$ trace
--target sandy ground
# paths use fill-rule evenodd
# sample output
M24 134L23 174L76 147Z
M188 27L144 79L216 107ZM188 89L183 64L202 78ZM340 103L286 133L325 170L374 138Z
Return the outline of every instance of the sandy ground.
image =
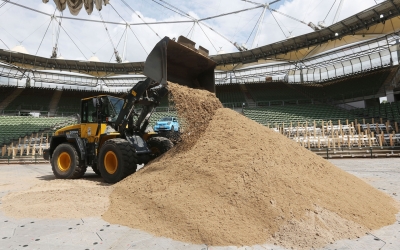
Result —
M279 246L266 244L243 247L215 247L204 245L194 245L161 237L157 237L139 230L107 223L98 216L84 217L77 219L41 219L33 218L19 219L7 216L2 211L2 207L0 203L0 249L191 249L195 250L210 249L224 250L249 249L285 249ZM400 185L398 181L400 177L400 159L352 159L330 160L334 164L353 174L396 199L400 202ZM8 194L26 190L35 185L55 180L48 164L39 165L0 165L0 199ZM387 250L391 249L396 250L400 248L400 214L397 214L397 222L353 240L340 240L327 245L319 249L366 249L377 250L381 248ZM93 183L93 188L103 182L89 171L85 175L83 180ZM89 199L91 194L87 194Z

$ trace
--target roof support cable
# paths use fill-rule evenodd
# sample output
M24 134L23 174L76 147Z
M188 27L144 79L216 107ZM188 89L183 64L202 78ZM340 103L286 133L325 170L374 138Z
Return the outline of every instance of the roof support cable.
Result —
M340 2L337 10L334 17L332 24L336 23L336 22L339 17L343 4L344 0L340 0Z
M57 58L58 46L59 37L61 29L61 25L62 21L63 12L61 12L61 16L60 21L54 20L57 22L58 26L58 27L56 35L55 44L52 51L52 54L50 58Z
M77 48L81 53L86 60L88 60L87 58L76 43L75 42L64 28L63 26L60 26L70 39Z
M151 27L150 25L146 23L140 15L134 10L123 0L121 0L127 7L141 19L145 25L149 27L149 29L151 29L155 34L155 35L161 39L161 38L156 31L152 28Z
M10 11L9 10L15 5L9 5L9 8L4 10L1 14L0 12L0 16L1 16L6 13ZM2 1L5 2L7 1L8 4L8 2L12 3L8 0L4 0ZM19 0L16 1L18 2ZM6 3L2 3L4 4Z
M265 12L267 8L267 6L265 6L261 15L261 18L258 23L258 27L255 35L253 40L252 47L253 48L255 47L256 42L256 40L258 44L258 35L262 26L263 20L264 20ZM257 46L259 44L256 45Z
M126 61L126 51L128 36L127 27L128 29L128 25L127 23L125 30L125 36L123 49L122 58L123 62Z
M38 30L46 23L47 23L47 20L41 24L36 30L31 33L21 41L18 42L22 43L27 39Z
M224 16L235 14L237 14L243 12L252 10L260 8L262 8L265 6L263 5L260 5L250 8L240 10L226 13L221 14L209 17L203 18L198 20L199 22L202 21L208 20L221 17Z
M218 51L212 42L203 29L199 23L197 23L200 28L203 32L204 34L207 38L211 44L214 48L217 54L218 52Z
M137 40L147 55L149 55L149 54L141 42L138 37L132 29L131 26L128 26L131 31L134 35Z
M182 14L190 19L193 19L191 20L196 21L196 18L193 17L187 13L183 11L175 6L171 4L170 4L164 0L159 0L157 1L163 2L167 5L173 8L178 11Z
M326 19L330 13L334 6L337 0L335 0L328 12L326 16L323 20L324 23Z
M116 47L118 48L119 45L122 40L123 36L124 38L125 33L127 33L127 29L126 27L120 38L118 42ZM114 52L111 56L110 60L108 61L111 62L113 55L114 57Z
M250 39L250 38L252 35L254 31L258 25L258 23L259 23L262 16L263 16L264 12L259 16L259 17L257 21L250 34L247 40L246 41L246 45Z
M0 4L0 8L1 8L6 5L9 1L10 0L3 0L3 3Z
M281 26L277 20L276 18L270 10L271 14L279 27L285 37L287 37Z
M304 24L308 26L309 25L305 22L296 18L286 14L274 9L270 8L270 11L273 11L286 17L296 21Z
M5 29L4 28L0 26L1 30L2 29L7 33L13 38L20 44L23 42L19 40L13 35ZM46 21L47 23L47 20Z
M203 25L208 28L215 33L227 41L233 45L234 45L236 44L223 35L206 24L205 23L201 23ZM200 24L200 20L198 21Z
M104 26L110 41L114 50L114 52L117 63L121 63L122 61L114 44L107 27L105 23L104 24L104 20L100 11L98 11L100 17L103 22L103 24Z
M60 27L71 40L81 53L83 56L84 57L87 59L86 56L85 56L77 45L72 38L68 33L65 28L61 25ZM90 48L80 41L79 38L75 37L75 39L79 41L81 43L89 50L94 54L96 53L92 51L91 48ZM55 18L56 21L58 21L57 16ZM64 18L65 20L65 17Z
M55 8L53 15L51 17L50 21L44 34L41 41L35 54L35 56L36 56L38 52L45 37L50 26L50 23L51 25L53 19L55 18L54 15L57 9Z
M194 28L194 27L196 23L197 22L193 22L193 24L191 28L186 36L187 37L189 37L190 34Z
M186 16L168 7L154 0L152 0L153 2L171 11L184 17L186 17Z
M196 22L194 22L194 23L191 35L190 35L189 39L192 39L193 36L195 31L196 25L195 27Z
M2 0L3 2L7 2L5 1L9 2L9 3L23 8L36 12L49 16L50 16L52 15L47 13L31 8L30 8L26 6L19 4L15 2L11 2L10 0Z
M133 31L129 23L127 23L125 19L118 13L114 7L110 4L110 5L120 17L126 24L126 40L127 38L127 33L128 35L127 28L129 28L131 30L135 37L138 41L141 46L147 55L148 55L148 53L142 44L139 39ZM125 43L123 55L124 58L125 55L126 41ZM158 36L157 32L156 35ZM117 46L118 48L118 45Z
M260 5L255 7L244 9L232 12L222 14L205 18L199 19L197 19L185 12L176 7L171 4L168 3L164 0L157 0L166 4L172 8L176 9L174 10L173 10L161 4L160 5L173 11L194 21L198 23L202 22L203 25L233 45L240 50L238 45L227 38L203 22L202 21L229 15L236 14L246 11L257 9L262 7L265 5ZM281 0L277 0L273 2L277 2Z
M4 41L0 38L0 41L6 46L9 51L10 49Z
M144 25L157 24L155 25L161 24L180 23L186 23L191 22L193 21L183 20L181 21L168 21L158 22L138 23L132 23L129 25ZM50 16L52 15L47 13L19 4L15 3L17 2L12 2L8 0L0 0L1 1L9 1L10 4L39 13L45 15ZM86 19L82 18L70 17L66 16L62 18L65 19L81 21L92 22L98 23L102 23L102 21L98 20ZM104 21L104 23L119 25L125 25L124 23L107 21ZM1 15L5 13L4 11L0 16ZM55 17L59 17L61 16L57 16Z

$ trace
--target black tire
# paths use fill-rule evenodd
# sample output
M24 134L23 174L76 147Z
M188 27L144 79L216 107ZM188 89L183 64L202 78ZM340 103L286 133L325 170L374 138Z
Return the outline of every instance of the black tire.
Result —
M171 149L174 145L168 138L162 137L151 137L147 142L148 146L152 153L152 157L153 159L163 154Z
M92 165L92 170L99 176L101 176L101 174L99 170L98 169L97 165L95 164Z
M175 131L174 130L174 126L171 126L171 130L170 130L173 134Z
M100 150L98 164L98 169L101 175L105 182L110 183L114 183L118 182L136 171L137 167L137 156L134 148L127 140L119 138L115 138L106 141L103 145Z
M73 145L68 143L64 143L57 146L53 153L51 161L52 170L56 178L65 179L75 179L80 178L84 175L86 171L86 167L80 163L80 159L79 155L77 151Z

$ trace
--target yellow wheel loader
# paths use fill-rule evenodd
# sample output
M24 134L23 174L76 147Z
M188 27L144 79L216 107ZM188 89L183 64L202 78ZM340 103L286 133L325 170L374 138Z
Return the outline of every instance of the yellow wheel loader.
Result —
M97 96L84 99L81 102L80 120L78 124L65 127L56 131L50 142L50 148L44 150L43 157L51 162L52 170L56 178L69 179L79 178L83 176L89 166L108 183L115 183L135 172L138 164L145 164L173 147L173 143L166 138L158 136L153 132L146 132L150 117L160 102L160 99L168 94L167 80L194 88L202 88L215 93L214 71L216 63L208 58L208 51L200 46L198 50L194 48L195 43L186 38L181 36L177 42L166 37L157 43L145 61L144 74L147 78L133 86L124 99L106 95ZM135 108L141 108L140 112L135 112Z

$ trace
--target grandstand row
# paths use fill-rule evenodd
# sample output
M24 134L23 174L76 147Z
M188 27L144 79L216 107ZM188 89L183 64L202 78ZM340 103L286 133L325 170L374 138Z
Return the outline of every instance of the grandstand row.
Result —
M350 135L355 146L400 146L400 136L397 125L400 121L400 89L393 89L393 101L380 103L379 98L384 96L394 74L399 70L399 66L394 66L361 72L327 81L310 83L291 84L283 81L272 81L216 84L216 95L224 106L236 110L251 119L263 125L270 127L309 148L326 148L346 146L350 146L350 140L344 139L344 135ZM107 94L119 97L123 97L125 93L55 88L28 87L0 85L0 144L2 148L2 157L29 154L26 141L34 141L37 146L31 149L31 155L40 154L42 148L46 147L47 140L57 128L77 122L75 115L80 112L80 99L103 94ZM156 121L165 116L177 116L166 97L161 102L152 117L149 127L153 126ZM345 126L337 130L335 135L333 126ZM33 113L40 117L31 117ZM346 132L346 126L348 131L353 131L353 133ZM316 135L313 131L319 131Z

